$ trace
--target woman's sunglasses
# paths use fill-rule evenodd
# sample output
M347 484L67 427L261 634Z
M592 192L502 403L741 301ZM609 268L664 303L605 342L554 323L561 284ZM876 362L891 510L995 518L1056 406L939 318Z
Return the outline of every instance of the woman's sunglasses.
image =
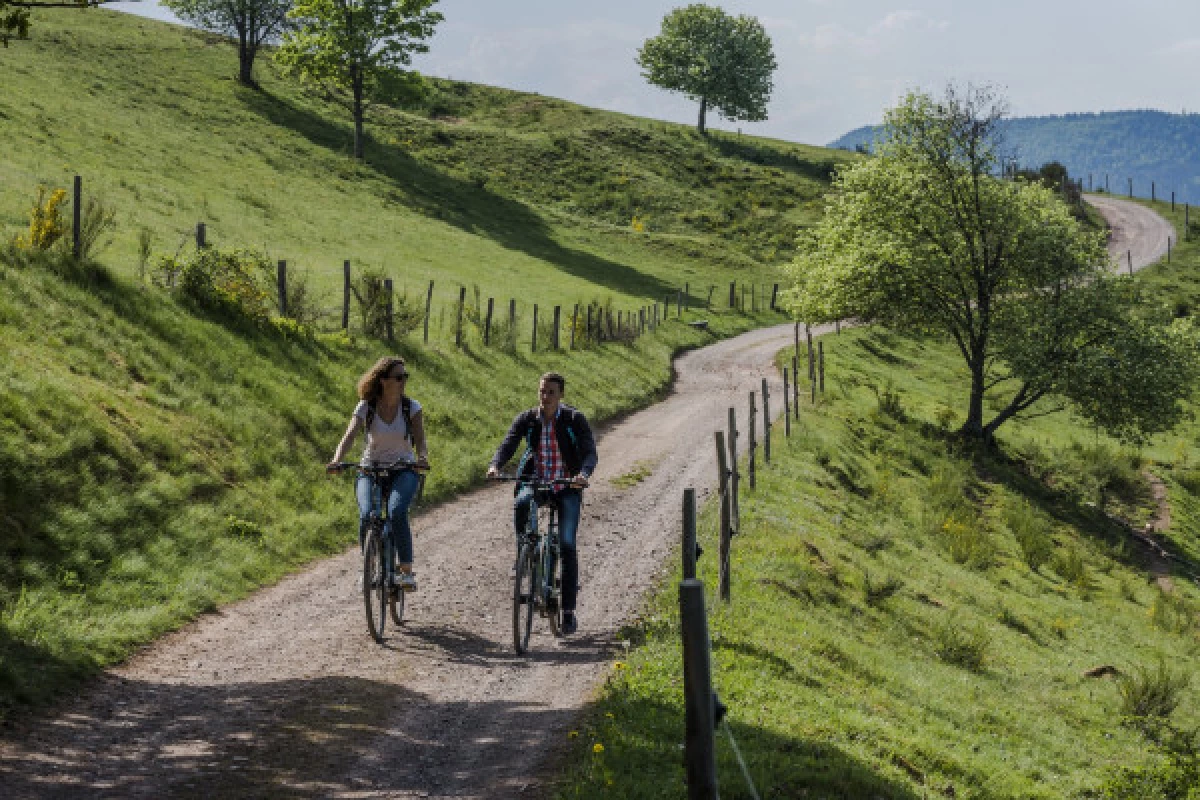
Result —
M399 381L406 380L410 375L406 372L398 374L391 374L383 376L381 380L390 380Z

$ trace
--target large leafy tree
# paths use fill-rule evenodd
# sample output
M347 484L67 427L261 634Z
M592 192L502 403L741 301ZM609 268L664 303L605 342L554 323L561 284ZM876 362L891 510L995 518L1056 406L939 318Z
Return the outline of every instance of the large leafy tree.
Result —
M98 6L107 0L0 0L0 45L7 47L13 39L28 39L30 24L30 10L35 9L62 8L84 8Z
M291 0L161 0L162 3L182 19L196 27L212 32L236 37L238 42L239 68L238 79L243 85L254 86L252 71L254 62L259 49L263 44L278 38L286 30L289 23L287 15L292 6Z
M840 172L823 219L813 230L811 243L792 265L795 286L788 296L798 318L813 322L853 317L897 328L944 336L956 343L967 368L965 437L987 440L1009 419L1070 407L1118 437L1134 441L1178 423L1197 374L1196 346L1190 327L1160 323L1139 312L1131 281L1113 274L1102 234L1083 228L1055 193L1037 182L1000 180L996 128L1005 111L1002 101L988 88L949 89L941 99L915 92L887 114L877 157L865 159ZM988 420L985 408L999 408Z
M760 121L767 118L767 105L773 87L772 76L777 66L770 38L756 18L745 15L734 17L717 8L702 4L694 4L671 11L663 20L660 34L646 41L638 53L637 62L642 68L644 77L652 84L668 90L680 92L699 103L698 130L704 133L707 111L711 107L728 120Z
M430 9L438 0L297 0L289 16L297 25L286 34L276 56L279 63L305 81L321 85L348 98L354 121L354 158L363 158L363 123L365 110L372 101L404 97L420 77L407 69L413 54L428 52L427 40L443 17Z

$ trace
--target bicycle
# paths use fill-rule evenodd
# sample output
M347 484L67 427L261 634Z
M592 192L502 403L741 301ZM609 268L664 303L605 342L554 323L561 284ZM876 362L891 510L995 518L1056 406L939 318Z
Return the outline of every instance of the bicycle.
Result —
M391 536L384 536L388 508L383 499L382 484L387 478L404 471L423 473L429 471L429 466L410 459L403 459L384 466L370 466L349 462L340 462L329 467L329 472L340 472L351 469L371 479L372 508L364 529L361 543L363 559L363 577L362 586L368 631L377 642L382 642L387 614L398 628L404 621L405 592L395 585L395 546Z
M511 476L498 476L496 480L521 482L533 490L533 499L524 530L518 537L519 546L515 572L513 594L513 641L516 652L521 655L527 652L532 629L534 611L548 620L554 637L560 636L562 628L561 585L561 566L558 515L559 509L554 490L576 486L571 480L556 480L549 482L527 481ZM539 515L545 519L545 525L539 525Z

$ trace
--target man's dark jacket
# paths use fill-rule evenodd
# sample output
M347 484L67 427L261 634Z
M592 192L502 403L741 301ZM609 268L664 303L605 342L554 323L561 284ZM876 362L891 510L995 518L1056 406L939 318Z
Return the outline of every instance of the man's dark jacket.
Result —
M585 416L573 407L560 403L555 423L555 435L560 452L569 474L589 477L596 466L598 458L593 435ZM491 466L499 468L511 459L522 439L527 443L527 450L519 469L519 477L526 480L536 475L536 460L542 425L540 408L535 408L518 414L492 460Z

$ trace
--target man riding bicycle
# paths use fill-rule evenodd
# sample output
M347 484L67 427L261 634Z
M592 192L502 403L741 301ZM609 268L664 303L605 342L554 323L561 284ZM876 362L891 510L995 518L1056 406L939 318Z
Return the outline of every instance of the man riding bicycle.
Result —
M584 415L576 409L561 402L565 391L565 379L561 374L550 372L541 377L539 385L539 406L517 415L489 465L488 477L497 477L502 467L512 458L521 440L525 440L527 446L518 469L519 480L548 483L557 480L570 480L572 485L555 492L559 507L562 578L563 634L572 634L578 629L575 612L578 586L578 567L576 538L582 503L582 489L586 487L598 460L593 434ZM525 528L534 498L532 487L519 483L514 506L514 524L517 539Z

